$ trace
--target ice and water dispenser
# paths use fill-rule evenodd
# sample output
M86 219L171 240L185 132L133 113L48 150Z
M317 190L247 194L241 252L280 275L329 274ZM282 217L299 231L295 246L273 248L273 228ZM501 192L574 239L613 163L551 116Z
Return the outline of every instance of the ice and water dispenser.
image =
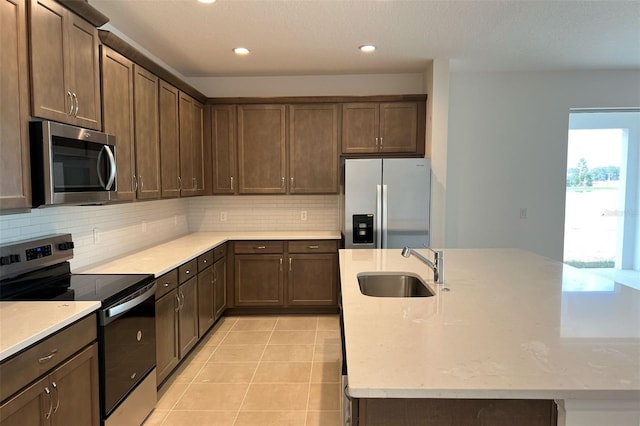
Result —
M373 228L374 214L355 214L352 216L353 220L353 244L374 244L374 226Z

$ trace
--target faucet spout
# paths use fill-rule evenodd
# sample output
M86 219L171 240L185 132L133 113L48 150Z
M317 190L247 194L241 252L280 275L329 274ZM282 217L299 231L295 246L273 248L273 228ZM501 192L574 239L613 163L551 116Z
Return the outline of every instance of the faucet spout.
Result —
M405 246L401 251L402 256L408 258L412 254L419 259L428 266L430 267L433 272L435 282L440 284L444 282L443 277L443 251L436 251L432 249L428 248L434 255L434 261L430 260L421 254L417 252L411 248Z

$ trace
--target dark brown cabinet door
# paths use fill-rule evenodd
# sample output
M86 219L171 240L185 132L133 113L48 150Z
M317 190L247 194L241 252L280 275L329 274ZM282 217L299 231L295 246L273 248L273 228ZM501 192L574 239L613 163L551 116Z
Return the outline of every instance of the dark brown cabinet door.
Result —
M342 154L351 154L374 153L378 152L379 134L379 109L377 103L345 103L342 107Z
M214 267L209 267L198 273L197 279L198 285L198 336L202 337L213 324L215 320L214 293Z
M215 319L220 317L226 308L227 304L226 302L227 294L226 257L223 257L215 262L213 267L214 279L214 315Z
M32 425L43 426L48 424L49 420L45 417L50 411L52 398L50 385L48 376L33 384L10 399L0 406L0 423L3 426L17 426Z
M197 292L198 282L197 277L193 277L179 286L178 291L178 295L181 301L181 305L178 316L179 336L179 350L180 358L184 357L195 345L198 340L198 296Z
M101 126L99 79L98 37L97 31L92 25L78 17L53 0L34 0L30 2L32 108L32 114L35 116L99 130Z
M0 209L19 208L31 207L31 199L29 139L28 133L29 107L27 57L27 42L25 0L1 0L0 5L0 38L2 45L0 52L0 118L0 195Z
M57 368L50 376L54 405L54 409L51 418L53 426L57 425L61 426L73 424L90 425L99 425L99 409L98 360L97 343L95 343Z
M178 334L178 313L181 303L177 290L173 290L156 301L156 364L157 383L160 384L165 380L179 361Z
M161 194L163 198L180 197L180 143L179 120L179 92L177 88L163 81L160 81L159 88L159 130L161 169Z
M338 193L338 108L336 104L328 104L326 105L290 105L289 113L289 192L297 194L328 193Z
M202 195L204 192L204 171L203 154L204 148L203 131L202 127L203 123L203 106L194 99L180 91L179 101L180 121L179 129L180 139L180 165L181 187L181 196L187 196Z
M236 151L236 108L233 104L223 106L211 106L211 127L213 174L213 181L212 186L214 194L233 194L237 192Z
M135 200L135 175L134 118L133 63L118 53L103 45L101 58L103 97L103 119L104 131L116 136L117 186L118 201Z
M284 303L284 293L283 283L284 279L283 270L283 255L277 254L267 255L235 255L235 302L236 306L282 306Z
M384 103L380 104L380 135L379 143L380 151L389 153L402 152L415 152L417 148L418 104L413 102L408 103Z
M289 254L288 259L288 270L287 281L288 285L287 302L290 305L336 305L337 301L337 290L338 270L337 255L334 253L324 253L320 254Z
M194 100L193 106L192 127L193 170L193 174L195 179L195 191L193 195L205 195L205 157L204 122L204 105Z
M281 194L286 193L286 118L286 107L282 105L242 105L237 108L238 118L238 172L239 176L238 189L240 194Z
M137 197L141 199L160 199L160 162L159 129L158 122L159 118L158 101L158 79L155 75L136 65L134 66L135 134L137 185Z

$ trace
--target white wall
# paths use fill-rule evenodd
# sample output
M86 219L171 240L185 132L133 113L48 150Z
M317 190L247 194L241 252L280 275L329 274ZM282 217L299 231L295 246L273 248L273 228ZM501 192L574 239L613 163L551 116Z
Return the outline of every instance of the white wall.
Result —
M573 108L619 108L640 106L640 71L569 71L563 72L480 72L451 73L450 94L446 211L446 246L451 247L519 247L561 260L563 249L565 182L569 110ZM528 219L520 219L520 207L527 208Z

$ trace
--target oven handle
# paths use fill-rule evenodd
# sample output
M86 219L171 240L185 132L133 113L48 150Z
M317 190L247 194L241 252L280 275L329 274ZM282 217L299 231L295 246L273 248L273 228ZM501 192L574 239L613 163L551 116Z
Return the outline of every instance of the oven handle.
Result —
M154 282L152 286L151 286L143 293L130 300L106 309L103 319L103 325L110 323L112 318L132 309L137 306L143 303L147 299L152 296L155 295L157 284Z

